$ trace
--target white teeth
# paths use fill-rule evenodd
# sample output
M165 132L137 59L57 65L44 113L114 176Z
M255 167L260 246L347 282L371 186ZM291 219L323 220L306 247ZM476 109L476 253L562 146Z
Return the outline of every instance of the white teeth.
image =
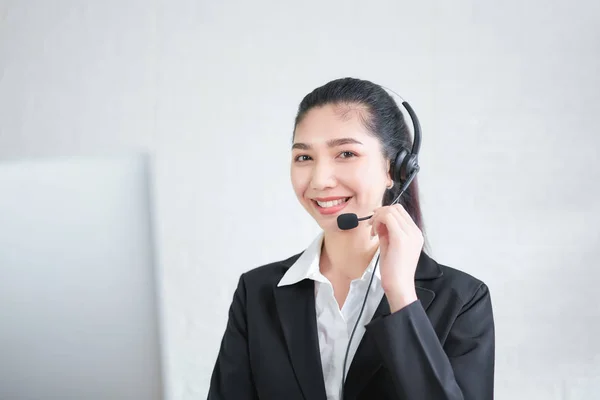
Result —
M347 199L338 199L338 200L323 202L317 201L318 205L323 208L327 208L339 205L347 201Z

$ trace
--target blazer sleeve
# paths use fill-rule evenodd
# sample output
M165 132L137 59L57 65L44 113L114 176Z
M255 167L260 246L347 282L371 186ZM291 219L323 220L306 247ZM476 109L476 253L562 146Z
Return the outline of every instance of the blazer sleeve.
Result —
M443 346L441 344L419 300L390 315L370 323L366 328L373 334L385 366L391 373L398 399L474 400L493 400L494 381L495 332L491 300L487 286L482 283L470 300L465 303L455 320Z
M252 377L249 360L247 333L246 304L246 291L242 273L240 278L230 306L228 319L215 365L212 373L207 400L258 400Z

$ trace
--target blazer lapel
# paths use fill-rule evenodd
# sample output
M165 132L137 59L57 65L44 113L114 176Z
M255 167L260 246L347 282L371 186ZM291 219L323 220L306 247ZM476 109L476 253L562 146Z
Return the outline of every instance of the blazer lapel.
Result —
M355 400L366 385L382 365L374 340L365 332L353 359L348 372L345 385L345 400ZM423 252L419 261L415 278L415 285L417 297L426 311L435 297L435 292L429 289L419 286L421 280L427 280L434 279L442 275L438 265ZM389 303L385 294L375 312L371 321L384 317L390 314L390 310Z
M278 287L274 289L277 310L283 331L291 362L300 387L306 400L326 400L326 394L320 357L316 319L314 285L314 281L306 279L293 285Z

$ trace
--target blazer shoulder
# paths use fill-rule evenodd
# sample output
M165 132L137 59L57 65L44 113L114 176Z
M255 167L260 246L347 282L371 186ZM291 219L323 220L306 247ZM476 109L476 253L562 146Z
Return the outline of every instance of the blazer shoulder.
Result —
M442 264L436 261L432 261L437 264L442 274L437 283L438 289L443 290L445 289L454 292L463 302L467 302L479 294L481 296L489 294L489 289L485 282L479 278L471 274L457 268Z
M269 285L273 284L276 285L286 272L294 263L303 252L300 252L285 259L272 262L251 269L243 273L242 274L241 278L248 286L265 285L265 284Z

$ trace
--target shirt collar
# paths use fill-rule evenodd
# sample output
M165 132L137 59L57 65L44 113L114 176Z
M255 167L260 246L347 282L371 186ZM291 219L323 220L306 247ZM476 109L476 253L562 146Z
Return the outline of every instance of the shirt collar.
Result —
M278 287L295 284L305 279L309 279L321 282L329 282L321 273L319 267L323 238L323 232L320 232L307 248L287 271L277 285ZM375 266L380 251L379 247L361 278L362 279L369 277ZM374 274L379 280L381 279L379 267Z

